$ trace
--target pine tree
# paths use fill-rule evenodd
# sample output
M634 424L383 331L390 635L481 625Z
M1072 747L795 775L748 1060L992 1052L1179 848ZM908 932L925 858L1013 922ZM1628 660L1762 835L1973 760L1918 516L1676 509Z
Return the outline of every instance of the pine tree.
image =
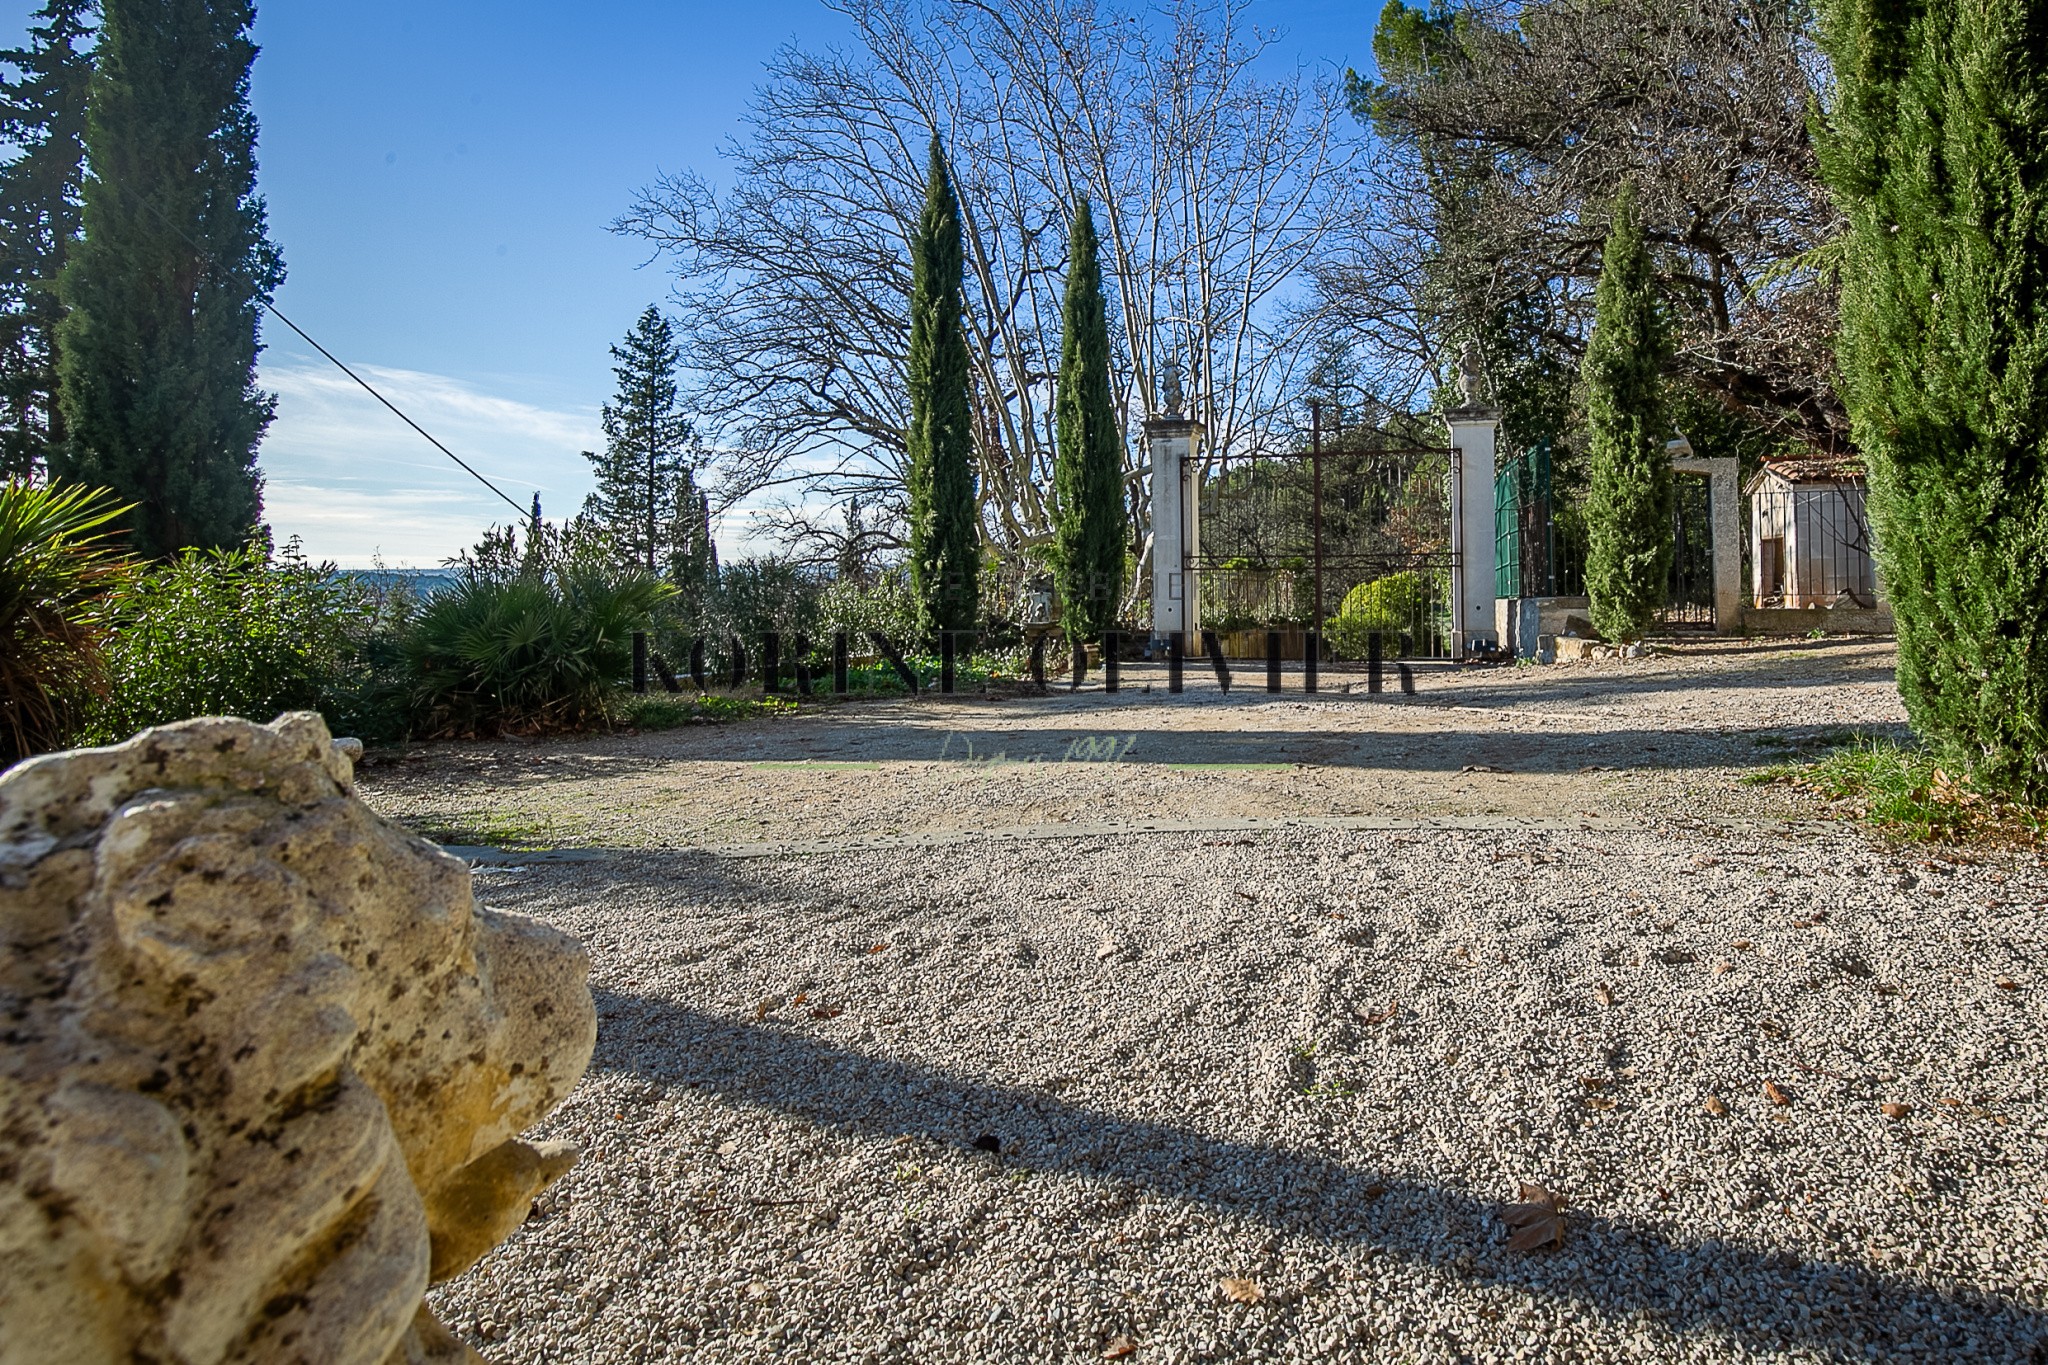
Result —
M13 68L16 77L0 81L0 138L18 151L0 170L0 477L26 477L47 467L51 446L62 443L64 427L57 399L56 328L63 311L57 292L57 279L79 235L87 92L93 66L90 19L97 7L93 0L48 0L35 16L28 48L0 52L0 66Z
M1062 354L1055 401L1056 421L1054 546L1055 581L1068 631L1091 636L1113 626L1124 589L1126 521L1122 440L1112 396L1106 303L1102 288L1098 243L1088 201L1078 203L1070 228L1069 265L1062 310Z
M2035 0L1838 0L1825 28L1840 92L1822 142L1823 168L1849 221L1838 351L1855 441L1867 463L1873 536L1899 637L1898 683L1916 732L1983 785L2037 801L2048 800L2048 135L2048 10Z
M931 142L926 200L912 247L911 320L907 380L910 420L906 433L911 581L926 632L971 629L977 620L981 531L971 415L970 373L963 314L961 218L941 143L935 135Z
M1616 199L1597 289L1595 323L1581 367L1587 412L1590 476L1585 512L1588 535L1586 574L1592 622L1604 637L1615 640L1640 638L1666 598L1673 550L1673 490L1659 377L1669 346L1655 292L1646 240L1637 216L1633 187L1624 186Z
M260 309L284 277L281 260L265 234L265 210L254 190L256 123L248 103L253 8L243 0L105 0L87 118L83 232L61 276L60 295L68 311L58 329L60 400L67 429L65 445L52 453L51 474L110 488L132 504L130 545L141 554L160 557L186 548L240 545L258 525L262 505L255 451L273 415L274 401L255 388Z
M654 306L648 307L620 344L611 348L617 385L615 399L601 411L607 446L603 453L587 452L598 486L584 510L602 524L626 561L677 582L695 581L686 567L702 552L702 505L693 474L697 453L693 422L680 406L678 380L681 355L671 322Z

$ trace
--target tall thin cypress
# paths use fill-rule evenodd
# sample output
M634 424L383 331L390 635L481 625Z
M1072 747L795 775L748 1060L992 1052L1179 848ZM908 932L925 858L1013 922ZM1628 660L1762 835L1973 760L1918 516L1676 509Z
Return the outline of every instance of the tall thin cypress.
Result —
M1821 138L1822 166L1849 220L1838 352L1855 441L1868 465L1870 516L1885 590L1898 624L1898 683L1915 731L1983 785L2037 801L2048 800L2048 136L2048 10L2036 0L1838 0L1827 16L1825 39L1835 67L1839 94Z
M1585 513L1588 537L1586 575L1593 625L1608 639L1640 638L1667 596L1673 547L1673 490L1660 376L1668 351L1667 333L1657 303L1647 244L1637 214L1633 187L1625 185L1616 197L1596 294L1595 324L1582 362L1591 472Z
M1106 302L1102 287L1098 242L1088 201L1077 204L1070 229L1069 268L1062 309L1062 350L1056 398L1055 509L1055 576L1065 623L1072 634L1095 634L1114 625L1124 589L1126 516L1123 488L1123 444L1112 395Z
M248 37L254 9L244 0L105 0L87 119L82 241L72 252L59 288L68 312L58 329L60 396L68 437L51 461L52 474L109 487L132 504L130 544L145 556L240 544L256 526L262 509L255 453L275 406L255 385L260 308L284 277L280 257L265 236L265 206L255 192L257 126L248 102L249 71L257 50Z
M926 200L912 247L913 274L907 385L911 417L906 434L909 489L910 574L923 628L929 632L972 629L978 614L980 526L971 408L969 354L964 331L961 216L941 143L936 135L931 141Z
M57 397L56 330L63 313L56 281L80 233L87 93L93 66L90 19L97 7L93 0L48 0L37 13L27 48L0 52L0 63L17 74L0 82L0 138L17 152L0 170L0 476L26 476L46 468L51 448L64 442L64 425Z

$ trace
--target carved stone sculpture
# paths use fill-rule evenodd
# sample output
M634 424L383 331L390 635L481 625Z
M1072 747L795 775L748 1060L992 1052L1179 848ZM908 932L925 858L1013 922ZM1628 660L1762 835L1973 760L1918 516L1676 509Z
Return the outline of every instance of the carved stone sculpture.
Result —
M1483 407L1487 403L1483 373L1483 359L1478 343L1468 339L1465 343L1460 356L1458 377L1462 406L1469 409Z
M297 713L269 725L209 718L147 731L116 747L42 756L0 780L0 1364L284 1362L349 1365L480 1361L431 1318L422 1297L428 1285L461 1273L525 1219L532 1197L574 1163L573 1149L516 1138L568 1094L590 1060L596 1029L585 955L572 939L531 921L476 907L466 865L379 818L351 794L354 741L332 741L319 716Z

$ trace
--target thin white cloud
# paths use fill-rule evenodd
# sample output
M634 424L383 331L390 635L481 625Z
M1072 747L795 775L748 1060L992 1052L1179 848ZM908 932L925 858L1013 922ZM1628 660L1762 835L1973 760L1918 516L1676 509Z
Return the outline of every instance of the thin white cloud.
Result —
M515 512L342 374L323 363L289 361L264 367L258 382L278 397L277 415L261 450L267 518L280 540L297 534L311 557L358 568L379 559L394 566L433 566L475 542L484 527L512 520ZM592 485L582 453L603 441L596 412L552 409L445 376L379 366L353 367L409 416L487 477L523 508L537 490L550 519L576 512Z

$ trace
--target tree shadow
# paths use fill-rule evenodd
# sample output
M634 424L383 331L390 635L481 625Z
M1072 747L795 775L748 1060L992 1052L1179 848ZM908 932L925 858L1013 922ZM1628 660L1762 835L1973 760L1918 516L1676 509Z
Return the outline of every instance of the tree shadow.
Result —
M1647 1314L1674 1330L1721 1332L1747 1346L1804 1349L1860 1358L1926 1352L1929 1331L1956 1359L2048 1361L2048 1313L1976 1290L1953 1291L1849 1262L1805 1262L1710 1240L1686 1244L1622 1219L1572 1213L1573 1255L1509 1254L1495 1204L1454 1189L1364 1172L1312 1152L1213 1137L1191 1129L1099 1112L1064 1102L1043 1088L977 1082L924 1066L869 1056L772 1025L754 1025L702 1013L663 999L599 988L600 1038L593 1070L633 1073L658 1084L692 1086L735 1104L761 1107L864 1135L910 1135L972 1151L973 1138L986 1131L1027 1139L1020 1153L999 1158L1018 1167L1124 1183L1288 1232L1372 1248L1486 1285L1502 1286L1598 1312L1611 1322ZM1602 1274L1610 1266L1630 1267L1627 1275Z

